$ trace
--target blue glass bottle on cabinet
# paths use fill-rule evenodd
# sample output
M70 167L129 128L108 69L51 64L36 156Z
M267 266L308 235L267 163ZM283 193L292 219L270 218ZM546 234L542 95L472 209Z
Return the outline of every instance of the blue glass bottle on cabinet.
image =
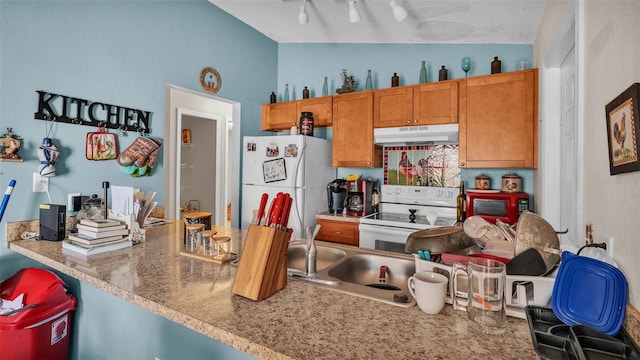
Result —
M289 91L288 84L289 83L285 84L285 88L284 93L283 101L289 101Z

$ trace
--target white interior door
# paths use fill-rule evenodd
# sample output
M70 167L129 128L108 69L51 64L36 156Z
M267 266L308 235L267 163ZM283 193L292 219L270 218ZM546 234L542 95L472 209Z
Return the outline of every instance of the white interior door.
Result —
M581 236L578 227L577 213L578 199L578 192L577 133L576 104L576 83L575 60L575 49L572 49L561 66L561 86L562 90L561 97L561 130L560 163L561 167L560 216L560 228L569 230L567 234L559 235L564 241L577 245L581 242Z

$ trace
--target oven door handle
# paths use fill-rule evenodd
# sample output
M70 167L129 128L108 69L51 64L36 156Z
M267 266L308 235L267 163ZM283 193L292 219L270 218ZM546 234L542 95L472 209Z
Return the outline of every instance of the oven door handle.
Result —
M380 226L365 224L359 224L359 232L366 231L371 231L377 234L392 235L396 236L400 233L407 233L407 235L419 230L414 229L400 228L394 227Z

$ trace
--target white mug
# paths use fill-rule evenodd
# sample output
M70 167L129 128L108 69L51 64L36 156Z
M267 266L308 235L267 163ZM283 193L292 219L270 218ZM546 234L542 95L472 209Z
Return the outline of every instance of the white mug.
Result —
M437 314L444 308L446 295L448 286L448 278L441 274L428 271L415 272L416 273L408 279L408 288L411 294L416 300L419 307L422 311L428 314Z

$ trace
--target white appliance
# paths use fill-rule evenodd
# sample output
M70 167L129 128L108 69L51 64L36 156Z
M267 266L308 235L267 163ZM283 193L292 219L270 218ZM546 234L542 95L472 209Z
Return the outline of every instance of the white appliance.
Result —
M423 125L403 127L379 128L374 128L374 141L376 144L393 145L404 145L429 142L438 143L458 143L459 124L440 124L438 125Z
M381 185L380 198L380 212L361 218L359 227L360 237L360 247L405 253L405 244L408 237L413 232L434 227L453 226L456 221L456 198L459 192L458 188L415 186ZM438 217L432 225L428 219L428 215Z
M288 223L288 227L293 228L293 237L304 237L304 229L309 226L313 227L316 223L316 214L327 211L326 190L327 184L336 178L336 169L331 166L332 154L331 141L303 135L290 135L286 136L273 136L243 137L243 173L242 190L241 229L248 229L253 217L253 211L258 209L260 200L263 193L267 193L269 197L265 211L265 216L271 202L276 196L278 192L289 193L293 201Z

